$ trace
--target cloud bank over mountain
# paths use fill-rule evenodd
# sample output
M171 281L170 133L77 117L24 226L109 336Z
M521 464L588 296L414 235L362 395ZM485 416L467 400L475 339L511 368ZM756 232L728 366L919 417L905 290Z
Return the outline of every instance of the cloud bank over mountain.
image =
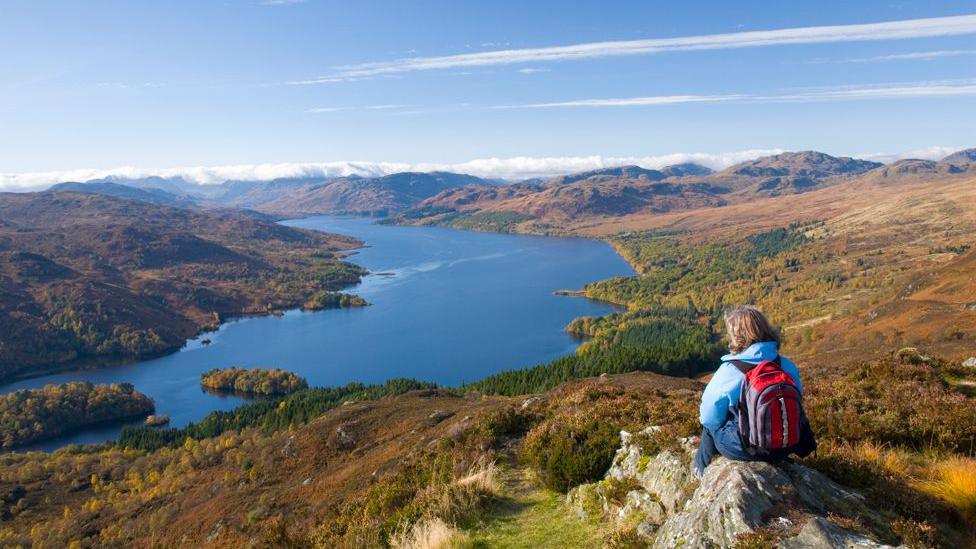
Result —
M20 191L41 190L52 184L69 181L83 182L95 179L136 179L149 177L178 178L200 184L217 184L232 180L263 181L285 178L324 178L353 176L372 177L407 171L444 171L470 174L481 177L511 180L552 176L626 165L634 165L654 169L670 165L692 162L717 170L722 169L737 163L784 152L783 149L748 149L737 151L714 153L679 153L639 156L604 156L600 155L536 157L531 156L482 158L459 163L415 163L360 161L342 161L295 163L274 163L162 168L121 167L108 169L84 169L6 174L0 174L0 191ZM854 154L850 156L878 161L889 162L903 158L938 159L957 151L960 147L934 146L900 153L877 152Z

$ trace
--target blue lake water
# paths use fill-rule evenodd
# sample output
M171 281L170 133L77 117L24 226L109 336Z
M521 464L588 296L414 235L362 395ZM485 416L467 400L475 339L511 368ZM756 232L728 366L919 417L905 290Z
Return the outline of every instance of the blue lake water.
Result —
M181 351L161 358L121 366L65 372L21 381L0 388L2 392L72 381L100 383L129 382L155 400L158 414L170 414L172 426L182 426L215 410L237 407L243 400L236 397L221 397L202 391L198 376L209 369L232 366L282 368L303 375L312 386L338 385L352 381L381 382L394 377L412 377L453 386L503 370L530 366L573 352L578 343L562 331L575 316L609 314L609 305L580 298L553 295L556 289L577 289L590 282L634 272L606 243L591 240L480 233L440 228L384 226L367 219L324 216L285 222L289 225L356 236L368 245L348 259L372 271L359 286L347 290L367 298L371 307L313 312L290 311L279 317L259 317L236 320L187 344ZM93 428L32 446L28 449L50 450L67 444L101 442L118 436L120 425ZM199 342L205 338L213 342L205 346Z

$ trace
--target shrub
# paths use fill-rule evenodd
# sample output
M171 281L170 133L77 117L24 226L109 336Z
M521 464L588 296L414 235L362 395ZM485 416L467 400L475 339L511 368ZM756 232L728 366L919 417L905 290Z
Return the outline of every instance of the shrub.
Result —
M492 411L486 414L480 419L474 432L493 441L501 437L522 436L539 420L538 416L514 407L511 407Z
M538 426L529 432L523 445L522 459L537 471L540 478L547 487L563 492L576 485L594 481L602 477L610 466L614 453L620 442L617 430L608 423L592 419L567 421L563 418L556 418Z
M912 549L925 549L937 546L937 533L935 528L930 524L926 522L919 522L909 519L900 519L892 522L892 527L901 540L902 544Z
M636 527L628 527L615 530L609 533L604 541L604 547L607 549L642 549L650 546L648 542L638 534Z
M778 546L780 535L771 530L761 528L752 532L744 533L738 535L732 549L772 549Z

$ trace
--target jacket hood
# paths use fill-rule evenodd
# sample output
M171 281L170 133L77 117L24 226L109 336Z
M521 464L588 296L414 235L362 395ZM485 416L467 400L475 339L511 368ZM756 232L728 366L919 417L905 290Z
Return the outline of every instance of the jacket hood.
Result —
M757 364L765 360L773 360L778 354L778 346L776 342L772 341L758 342L751 345L740 353L733 353L727 354L721 357L722 362L728 362L732 360L738 360Z

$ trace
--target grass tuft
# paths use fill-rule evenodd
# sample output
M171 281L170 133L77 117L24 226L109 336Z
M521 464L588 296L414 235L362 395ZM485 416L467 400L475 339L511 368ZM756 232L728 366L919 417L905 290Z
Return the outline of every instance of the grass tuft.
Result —
M971 524L976 524L976 460L971 458L955 457L934 466L935 479L922 484L922 490L946 502L959 512L961 516Z
M420 520L409 527L397 531L390 539L390 546L395 549L444 549L460 547L466 544L468 537L457 529L438 518Z

